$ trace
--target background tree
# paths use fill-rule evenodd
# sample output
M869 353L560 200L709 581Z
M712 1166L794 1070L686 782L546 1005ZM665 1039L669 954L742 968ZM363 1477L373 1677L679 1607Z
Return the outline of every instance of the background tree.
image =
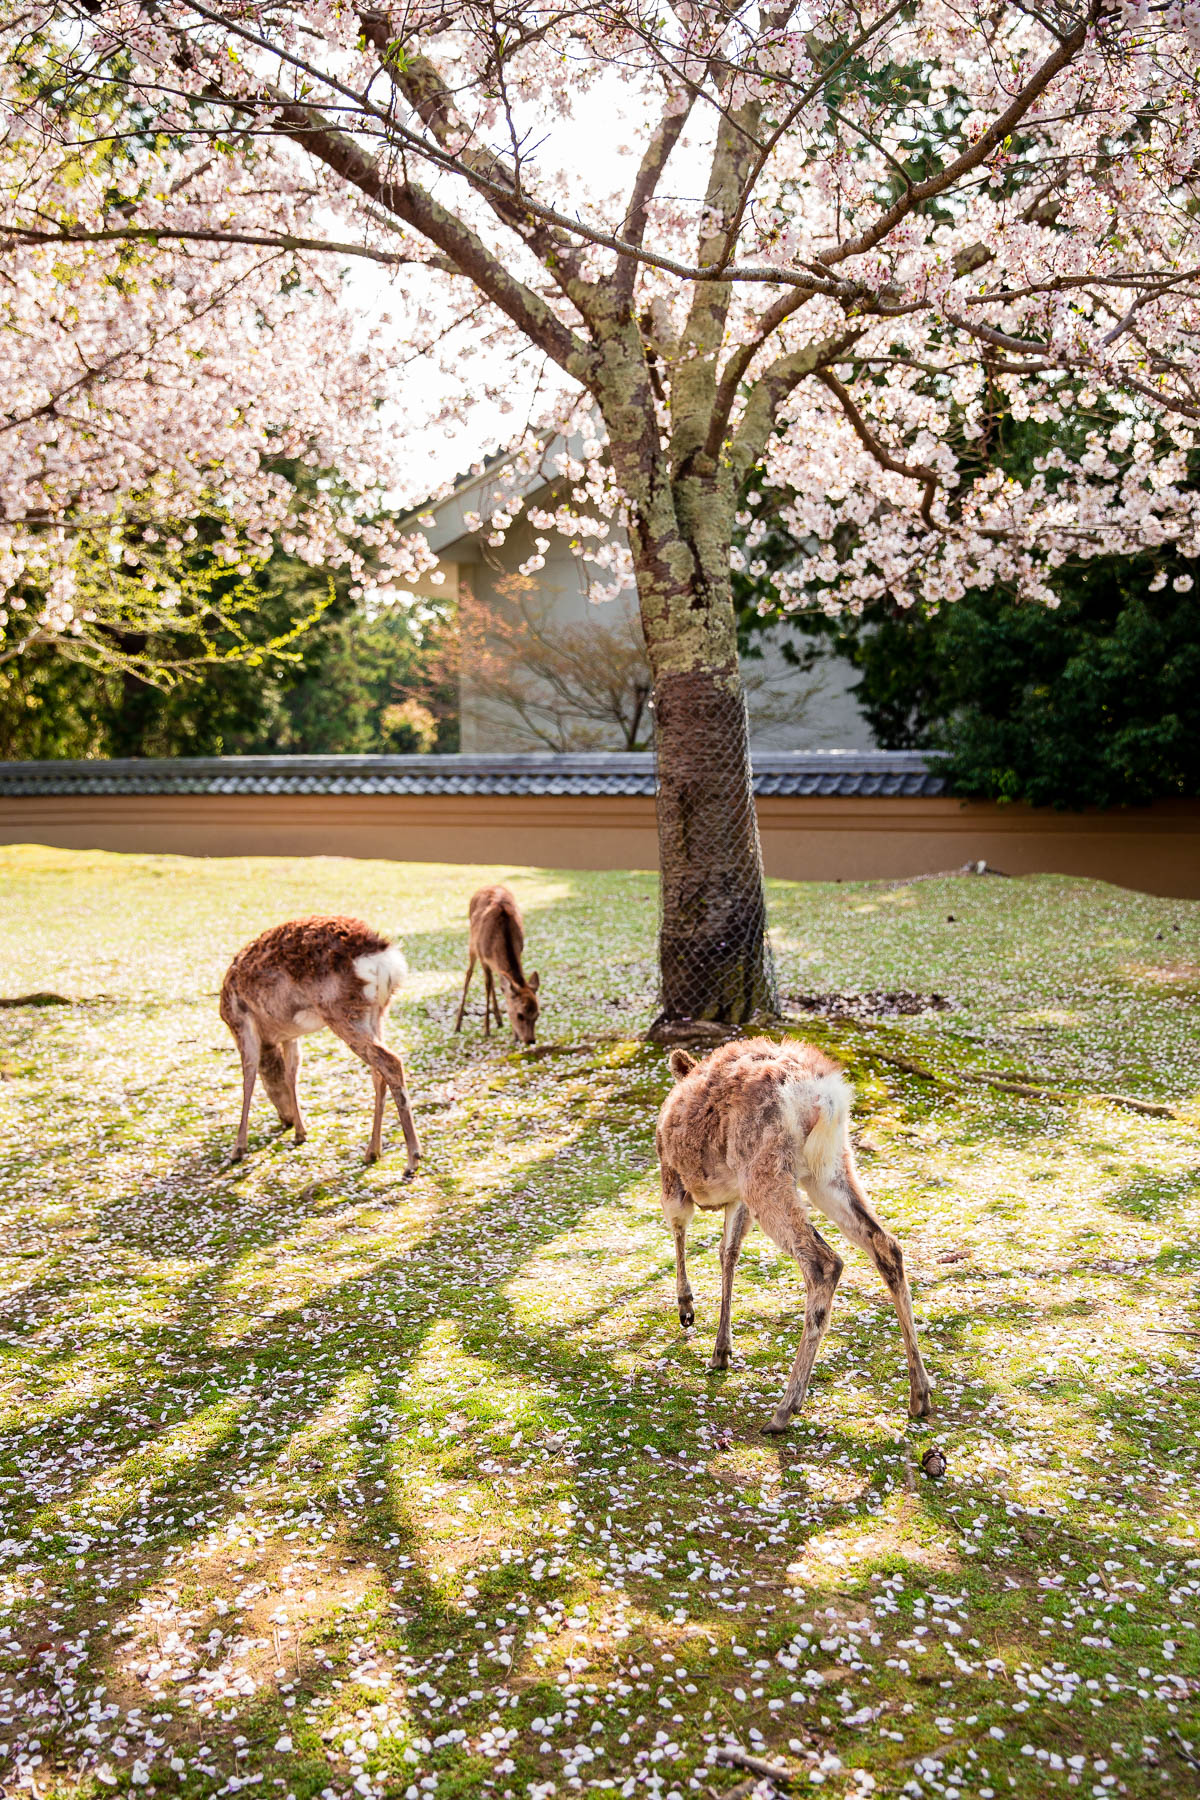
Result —
M1074 808L1143 804L1159 798L1200 797L1200 607L1191 562L1147 557L1104 558L1056 572L1056 607L1029 606L1005 592L972 593L932 616L919 607L903 610L879 601L856 618L816 624L859 671L855 693L880 743L887 748L935 747L948 754L944 769L952 791L962 796Z
M638 612L624 600L591 609L581 621L565 622L531 576L517 574L498 581L499 602L487 604L475 599L460 607L457 648L468 705L481 706L493 734L525 749L564 752L596 750L647 751L654 745L653 674ZM761 633L746 632L741 680L752 725L760 731L784 723L794 730L818 690L819 682L804 690L763 656ZM782 639L786 664L814 669L817 654L798 654L789 638Z
M793 534L791 497L768 485L760 469L747 484L735 550L734 589L743 653L752 657L770 630L795 668L809 668L832 652L858 670L853 693L882 748L938 748L949 789L960 796L1073 808L1145 804L1157 799L1200 796L1200 563L1168 545L1154 552L1064 560L1051 576L1052 605L1029 605L1007 585L969 590L954 605L937 607L886 593L851 610L832 613L794 599L817 547ZM1040 429L1007 422L1004 462L1028 465L1038 453Z
M556 619L553 602L540 595L533 577L516 575L499 581L500 602L489 606L476 599L460 607L459 627L463 670L473 698L481 699L492 724L529 748L561 752L597 749L646 750L653 744L652 674L637 614L621 601L574 624Z
M166 644L150 635L114 643L112 655L95 663L79 662L52 643L37 646L0 668L0 758L454 750L458 747L457 667L446 646L453 643L453 621L431 604L395 603L370 612L345 570L329 574L280 549L246 577L222 570L219 579L240 589L232 634L211 615L198 622L194 638L175 625Z
M999 581L1044 599L1057 561L1171 540L1192 553L1197 499L1182 482L1194 424L1200 223L1194 201L1198 18L1191 0L1151 8L1089 0L959 10L942 0L645 8L636 0L574 4L316 6L283 0L268 11L209 0L47 2L28 8L8 45L35 84L48 40L71 79L111 78L185 150L171 178L61 217L19 204L10 211L9 244L193 244L207 233L342 256L330 219L378 263L424 262L403 335L406 354L473 320L490 349L557 370L557 425L582 401L594 420L579 458L599 535L612 517L625 526L655 684L662 881L661 956L664 1018L742 1020L773 997L730 579L730 547L744 475L760 461L798 497L794 528L820 548L802 575L832 604L903 593L940 604ZM991 419L1003 406L1061 428L1063 439L1023 481L994 466ZM516 501L498 503L493 529L509 524Z

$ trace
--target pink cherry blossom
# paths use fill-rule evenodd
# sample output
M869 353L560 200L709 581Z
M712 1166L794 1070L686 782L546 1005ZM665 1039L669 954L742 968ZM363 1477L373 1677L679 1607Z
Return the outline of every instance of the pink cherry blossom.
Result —
M263 453L331 459L362 484L393 467L370 405L388 361L438 355L473 397L533 394L513 430L538 453L552 427L574 432L567 469L580 491L553 517L619 588L631 563L606 536L642 503L637 480L657 456L671 470L700 396L711 449L737 471L759 457L787 495L790 526L816 553L783 579L790 594L855 606L883 591L937 603L997 579L1048 599L1047 578L1064 557L1169 545L1195 555L1200 499L1187 479L1200 403L1194 386L1200 252L1194 203L1200 8L1193 0L964 9L940 0L850 9L840 0L739 11L693 3L662 16L637 4L356 7L121 1L100 11L62 0L29 6L8 26L6 312L12 394L5 485L5 576L53 572L70 611L69 534L131 514L182 520L215 495L253 543L283 526L290 498ZM351 339L339 277L350 252L395 270L405 343ZM116 101L69 118L22 82L33 44L53 46L65 72L111 77L119 55L132 71ZM600 365L625 320L654 379L633 408L658 438L635 457L618 440L631 425ZM1021 478L999 471L993 443L1002 414L1064 440ZM118 157L134 103L151 107L171 146ZM305 554L333 554L344 523L317 508L294 527ZM498 488L492 532L504 532L521 508L519 471ZM612 98L612 139L593 157L580 132Z

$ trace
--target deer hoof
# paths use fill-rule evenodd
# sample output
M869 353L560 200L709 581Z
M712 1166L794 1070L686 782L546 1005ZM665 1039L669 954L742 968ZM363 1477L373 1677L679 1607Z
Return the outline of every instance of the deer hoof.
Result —
M915 1419L929 1417L933 1410L931 1393L927 1390L921 1394L914 1394L910 1397L909 1410L910 1416Z
M409 1183L414 1179L417 1172L417 1164L414 1163L407 1166L401 1177L402 1183Z
M380 1158L380 1152L369 1146L365 1153L364 1161L368 1165L376 1163Z
M245 1159L246 1151L239 1147L236 1147L232 1155L231 1160L232 1164L236 1165Z
M772 1435L779 1435L787 1432L790 1424L791 1414L781 1406L763 1428L765 1434Z
M714 1374L726 1371L729 1363L729 1353L725 1351L714 1351L713 1356L708 1366L707 1373Z
M691 1301L680 1301L679 1306L679 1317L681 1326L685 1329L691 1328L695 1323L694 1307Z
M293 1143L295 1147L302 1146L306 1141L307 1134L304 1130L297 1128L294 1134Z

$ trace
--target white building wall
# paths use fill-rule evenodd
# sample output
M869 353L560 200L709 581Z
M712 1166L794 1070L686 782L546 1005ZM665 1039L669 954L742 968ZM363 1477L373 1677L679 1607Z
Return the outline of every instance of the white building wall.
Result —
M795 751L833 748L863 750L877 747L871 729L850 689L856 675L849 665L824 650L812 669L797 669L787 662L780 647L787 634L777 627L764 635L764 656L745 661L752 747L765 751ZM485 545L477 534L447 545L442 559L449 583L465 607L474 599L489 609L504 604L505 590L534 551L534 533L519 521L500 546ZM593 619L611 628L618 610L636 606L634 595L598 604L588 599L586 569L561 536L551 533L543 567L533 575L535 600L559 623L572 626ZM473 687L469 665L463 666L460 683L461 749L469 753L508 752L538 748L517 715ZM623 748L619 732L614 725L610 744L591 744L596 748Z

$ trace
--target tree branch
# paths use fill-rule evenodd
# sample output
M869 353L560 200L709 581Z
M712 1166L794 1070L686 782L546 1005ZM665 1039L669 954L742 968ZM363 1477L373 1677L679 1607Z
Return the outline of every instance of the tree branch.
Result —
M925 484L919 515L930 529L938 529L930 510L938 482L937 473L924 464L908 464L892 455L869 427L849 392L829 367L814 370L817 378L835 398L859 439L884 469Z
M722 263L727 265L732 259L745 214L755 187L771 155L802 110L855 55L902 10L906 0L898 0L877 22L862 31L793 101L783 118L761 147L758 155L742 186L742 190L729 227Z
M983 162L1008 137L1056 76L1069 66L1087 42L1088 29L1098 16L1100 0L1090 0L1087 12L1068 35L1059 39L1058 46L975 144L938 173L912 186L860 236L820 253L818 261L830 268L863 254L887 237L918 205L946 191Z
M317 110L295 102L277 102L279 127L283 133L361 193L403 221L432 243L544 352L585 386L594 360L590 347L560 320L544 299L504 267L473 230L436 200L429 192L409 180L390 180L350 137L331 126Z
M762 455L782 404L803 379L842 358L863 333L864 327L851 328L780 357L756 380L750 392L742 420L730 448L731 462L739 479Z
M620 235L634 250L641 250L649 217L649 207L667 162L679 139L690 115L694 101L694 96L677 110L665 113L645 150L634 182ZM613 289L622 312L627 314L631 305L638 266L636 257L627 257L618 267Z
M543 264L564 294L586 319L597 291L580 273L578 249L558 229L552 229L527 206L523 193L519 167L490 150L471 148L468 143L452 151L449 147L457 131L467 137L452 94L436 65L425 55L397 57L390 18L381 12L361 11L359 17L365 41L378 53L383 69L444 153L450 155L465 177L478 187L501 222L518 233Z
M798 287L805 292L824 293L842 302L869 300L872 292L864 283L811 266L799 271L772 264L722 266L695 264L633 244L622 236L564 213L521 190L520 206L524 214L595 246L608 249L691 282L734 281ZM233 19L224 18L195 0L188 0L196 14L268 54L278 56L305 77L341 96L375 123L386 137L397 139L397 146L431 163L436 169L465 180L490 201L513 202L512 188L485 174L479 166L468 171L458 156L408 128L330 74L279 48ZM248 100L213 89L205 97L211 102L245 116ZM275 113L281 106L298 105L281 92L263 96L261 103ZM327 130L336 131L337 127L324 120ZM728 120L731 115L721 110L721 119ZM306 109L323 118L316 107Z
M389 266L411 266L432 267L446 273L459 274L459 270L447 260L384 251L359 243L286 234L258 234L210 229L188 229L177 227L130 227L81 228L40 231L22 227L8 227L0 237L0 253L22 245L116 242L131 241L155 244L162 240L249 246L292 252L313 252L360 257Z
M754 357L779 327L813 296L793 291L779 298L760 318L757 329L729 358L719 378L713 403L706 453L713 458L717 457L736 398L738 388Z

